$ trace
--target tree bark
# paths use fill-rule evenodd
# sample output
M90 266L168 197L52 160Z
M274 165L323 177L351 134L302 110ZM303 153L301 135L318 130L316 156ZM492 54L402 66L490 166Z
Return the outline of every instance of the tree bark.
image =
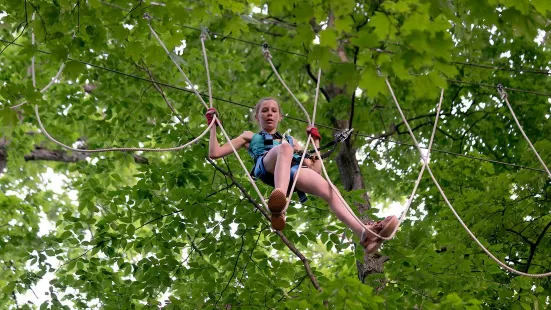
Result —
M53 161L71 163L82 161L89 157L91 153L79 152L73 152L70 154L63 150L51 150L35 146L35 149L28 154L24 156L25 161L36 161L40 160L47 161ZM0 140L0 173L3 173L4 169L6 168L8 159L7 154L6 143L2 143L2 140ZM134 154L130 154L134 159L135 163L140 164L147 164L149 163L147 158Z

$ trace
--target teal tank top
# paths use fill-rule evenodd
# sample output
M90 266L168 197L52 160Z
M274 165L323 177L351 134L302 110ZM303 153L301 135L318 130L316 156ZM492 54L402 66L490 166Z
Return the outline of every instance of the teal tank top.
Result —
M266 149L266 147L264 144L264 138L261 134L257 133L255 133L252 138L249 144L249 147L248 152L253 159L254 160L265 153ZM294 145L293 140L290 136L286 136L287 140L292 147ZM273 147L282 143L274 139L272 148ZM301 158L302 157L297 154L292 155L294 158L299 160L299 162Z

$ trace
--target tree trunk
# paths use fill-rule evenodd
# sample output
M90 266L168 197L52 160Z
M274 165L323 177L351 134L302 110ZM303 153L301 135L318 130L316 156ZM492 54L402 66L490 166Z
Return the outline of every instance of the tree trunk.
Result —
M357 150L354 146L353 139L350 137L350 141L340 144L339 150L335 158L339 170L341 182L346 191L365 189L363 178L356 155ZM389 259L376 252L375 254L365 254L363 262L357 261L358 278L363 282L368 275L376 273L383 273L383 263ZM371 206L369 194L365 191L364 195L365 203L355 204L360 214L364 214ZM330 100L338 95L344 94L345 90L338 88L333 85L329 85L325 88ZM344 130L349 128L349 120L333 120L334 127ZM367 223L373 222L368 216L361 216L362 222Z

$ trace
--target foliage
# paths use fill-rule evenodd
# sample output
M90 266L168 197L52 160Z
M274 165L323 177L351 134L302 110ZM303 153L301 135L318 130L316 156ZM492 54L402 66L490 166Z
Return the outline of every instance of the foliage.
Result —
M371 275L364 284L357 280L356 260L364 258L351 239L340 239L345 230L322 201L312 196L306 205L290 207L285 235L305 256L324 291L315 290L302 263L286 246L228 176L216 171L206 160L207 139L181 152L140 154L150 163L137 165L131 155L123 153L94 154L78 162L40 161L25 157L38 149L59 150L39 133L33 107L37 105L48 132L68 145L83 140L89 148L124 146L167 147L183 144L204 130L204 110L184 80L150 32L144 12L154 17L151 24L171 51L185 41L185 50L177 58L200 92L208 92L198 28L205 27L211 31L207 46L214 96L252 106L259 97L278 96L288 117L282 125L301 141L305 139L303 115L273 75L258 46L239 40L269 44L276 67L308 110L312 111L315 82L310 79L306 65L323 70L322 85L328 93L337 88L346 91L321 100L316 120L323 125L349 119L352 91L358 87L364 92L354 99L354 131L368 136L389 134L391 140L410 143L409 136L390 98L383 76L389 77L418 137L428 141L440 88L446 89L442 118L434 145L438 149L535 167L539 166L494 89L449 81L458 80L546 92L550 84L546 75L469 66L464 62L503 68L545 69L551 60L545 44L533 41L540 29L547 37L551 4L544 0L452 0L355 1L347 0L164 1L163 5L150 1L8 0L0 3L0 10L9 14L0 23L2 39L19 45L2 46L0 101L0 149L7 153L7 168L0 178L0 262L0 304L4 308L86 308L98 303L100 308L153 308L168 298L168 309L241 308L316 309L324 306L354 309L542 309L549 306L550 280L519 277L504 272L470 240L443 201L431 180L425 176L413 206L415 216L407 219L395 239L385 244L381 252L389 257L384 273ZM551 270L550 182L544 173L434 152L431 166L463 220L498 257L517 269L537 274ZM361 171L373 203L404 202L420 169L417 152L406 145L356 135L351 142L358 151ZM545 97L510 91L508 95L527 133L546 162L551 162L549 102ZM256 130L248 108L215 99L226 128L233 137L245 130ZM54 270L47 301L39 305L17 303L17 298ZM60 81L42 95L33 88L30 73L30 57L35 56L38 89L49 83L63 61L67 64ZM234 157L216 162L249 191L255 194ZM176 120L151 82L147 69L157 81L182 88L160 87L185 121ZM63 193L47 189L43 178L48 169L65 178ZM41 216L54 224L52 232L39 233ZM363 191L344 193L349 202L359 201ZM328 162L329 173L337 182L339 174L335 162ZM31 101L18 112L6 108L25 100ZM31 45L31 30L39 44ZM331 131L321 131L327 141Z

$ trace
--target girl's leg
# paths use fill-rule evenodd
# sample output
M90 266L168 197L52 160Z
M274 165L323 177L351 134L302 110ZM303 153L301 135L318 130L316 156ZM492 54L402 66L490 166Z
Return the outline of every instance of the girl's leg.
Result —
M276 189L281 189L285 193L287 192L289 184L290 176L290 168L293 156L293 149L289 143L283 143L272 148L264 157L263 162L266 170L274 175L274 183Z
M271 220L272 228L279 231L283 230L286 226L284 211L287 201L287 191L289 186L290 174L290 170L293 154L293 149L287 142L274 147L264 156L263 163L266 170L274 175L274 186L275 188L270 195L268 202L268 206L271 212Z
M327 202L335 215L359 237L361 237L362 233L365 229L365 226L361 221L353 212L349 211L345 205L341 201L337 193L334 192L330 184L318 173L310 169L301 168L300 171L299 178L297 181L296 188L303 192L312 194L321 198Z
M365 248L366 253L371 254L377 251L383 240L368 232L366 227L381 236L388 237L394 230L399 223L395 216L388 217L384 220L373 224L365 225L361 221L340 199L340 194L334 191L328 181L316 172L310 169L301 169L296 187L301 191L315 195L325 200L329 205L331 209L340 220L346 225L359 237L361 245Z

